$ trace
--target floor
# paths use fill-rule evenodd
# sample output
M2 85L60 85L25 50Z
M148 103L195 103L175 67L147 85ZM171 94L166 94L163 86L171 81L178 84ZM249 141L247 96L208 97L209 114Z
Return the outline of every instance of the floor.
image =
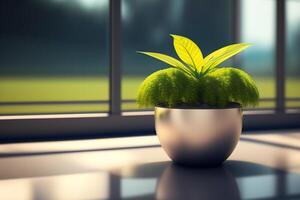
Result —
M281 131L248 133L242 136L237 148L223 166L218 168L204 169L187 168L173 165L159 145L158 139L154 136L108 139L101 139L78 141L29 143L19 144L0 145L0 199L11 200L53 199L57 200L64 199L70 200L77 199L169 199L173 200L180 199L187 200L191 199L224 200L250 199L269 200L300 199L300 130L293 130L289 131Z

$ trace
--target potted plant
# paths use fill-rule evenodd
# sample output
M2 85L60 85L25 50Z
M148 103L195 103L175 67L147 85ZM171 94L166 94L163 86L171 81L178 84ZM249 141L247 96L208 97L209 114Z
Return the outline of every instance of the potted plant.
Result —
M162 146L170 158L176 163L193 166L209 166L218 165L222 163L227 159L234 149L239 139L242 128L242 107L258 105L259 93L254 81L249 74L239 69L230 67L218 67L222 62L250 46L249 44L243 43L230 45L215 51L204 58L200 49L193 41L185 37L176 35L171 35L173 39L174 48L180 60L163 54L151 52L138 52L153 57L168 64L169 68L157 71L147 77L143 82L138 90L137 101L138 105L142 107L155 107L155 126L158 137Z

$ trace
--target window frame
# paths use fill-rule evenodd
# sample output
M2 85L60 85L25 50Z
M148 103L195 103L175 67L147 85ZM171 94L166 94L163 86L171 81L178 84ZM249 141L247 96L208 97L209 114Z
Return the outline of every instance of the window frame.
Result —
M109 77L109 113L68 114L30 115L0 116L0 143L29 141L38 140L54 140L105 137L112 137L131 136L155 134L155 129L153 111L140 111L122 112L121 107L121 34L121 0L109 0L109 58L110 62L109 66L110 70ZM269 110L252 110L244 112L243 127L244 130L256 130L286 128L300 128L300 114L299 110L289 110L285 109L285 29L285 16L286 18L285 8L286 0L276 0L276 86L276 105L275 109ZM234 41L238 43L240 36L240 0L233 0L233 33Z

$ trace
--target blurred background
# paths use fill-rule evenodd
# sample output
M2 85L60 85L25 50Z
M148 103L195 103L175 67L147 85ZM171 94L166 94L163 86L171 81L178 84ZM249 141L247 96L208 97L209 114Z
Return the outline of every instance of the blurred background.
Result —
M109 108L109 0L0 0L0 114L72 113L93 112L107 112ZM160 52L175 56L170 33L189 37L199 45L205 55L217 49L235 42L248 42L254 45L239 56L221 65L243 68L254 77L259 87L262 99L258 109L274 109L276 94L275 70L276 24L276 0L240 0L238 8L234 8L234 0L121 0L121 56L122 79L121 84L122 110L138 110L135 99L138 87L145 77L157 70L168 67L163 63L136 53L138 50ZM300 108L300 103L300 4L300 0L286 0L286 17L285 88L286 108Z

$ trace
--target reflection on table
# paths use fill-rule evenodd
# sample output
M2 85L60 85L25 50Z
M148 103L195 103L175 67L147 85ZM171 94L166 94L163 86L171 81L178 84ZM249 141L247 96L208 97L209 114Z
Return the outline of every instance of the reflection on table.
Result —
M190 168L175 165L170 162L153 163L128 167L124 167L117 171L100 171L78 174L59 175L42 177L12 179L0 180L0 198L13 200L16 199L28 200L37 199L66 199L70 200L75 199L169 199L173 200L180 199L199 199L216 200L221 199L226 200L255 199L296 199L300 198L300 174L291 173L252 163L235 161L227 161L224 165L218 168L208 168L204 169Z

